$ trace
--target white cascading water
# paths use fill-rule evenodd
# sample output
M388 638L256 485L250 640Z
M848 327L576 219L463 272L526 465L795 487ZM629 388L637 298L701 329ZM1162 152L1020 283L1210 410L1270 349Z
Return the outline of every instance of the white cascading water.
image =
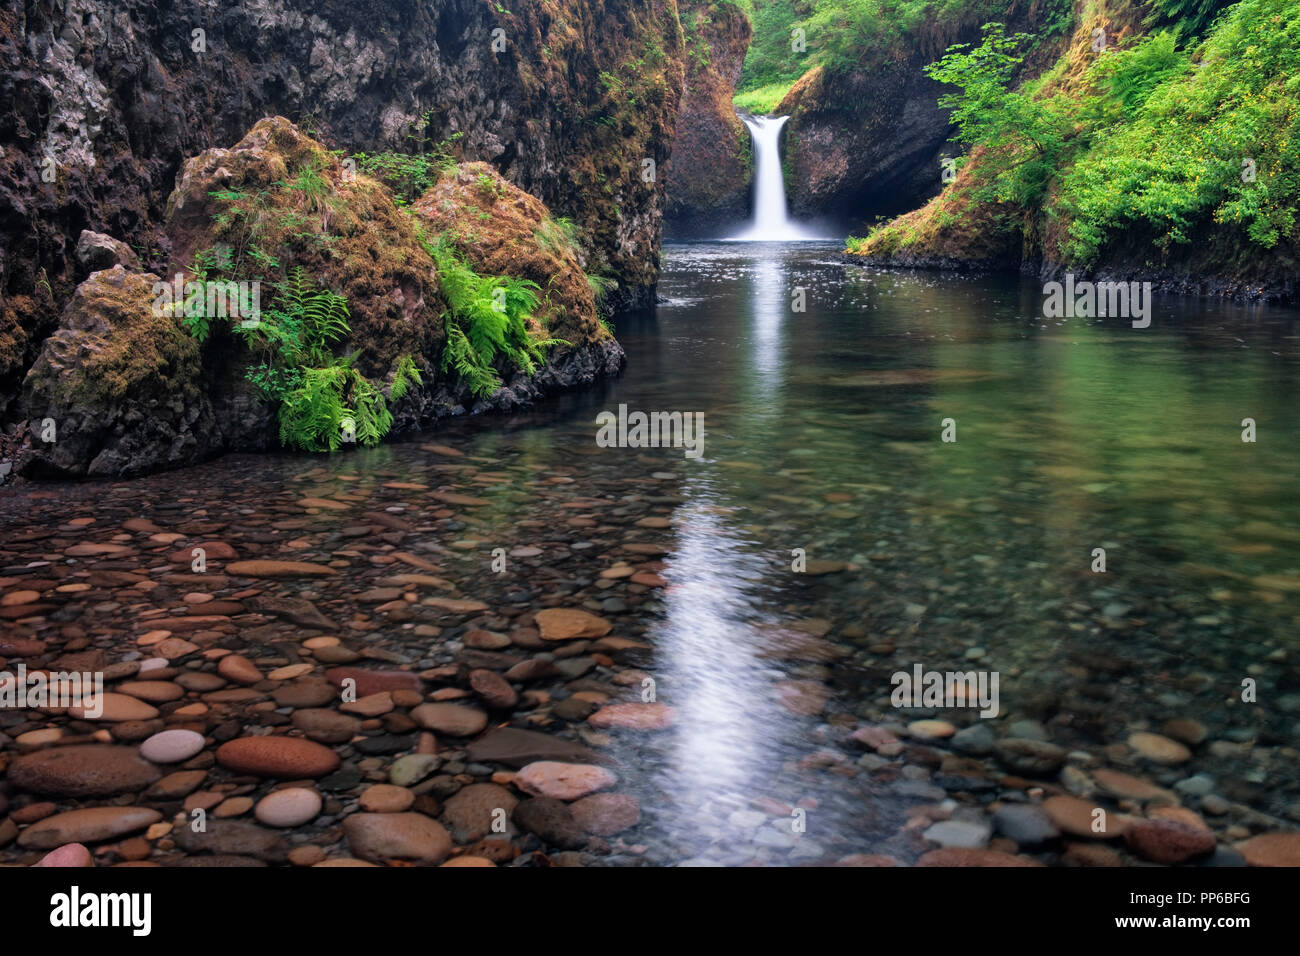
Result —
M741 116L751 133L755 166L754 216L750 227L738 235L731 237L732 241L802 241L816 238L794 224L788 217L784 182L780 156L780 132L789 117Z

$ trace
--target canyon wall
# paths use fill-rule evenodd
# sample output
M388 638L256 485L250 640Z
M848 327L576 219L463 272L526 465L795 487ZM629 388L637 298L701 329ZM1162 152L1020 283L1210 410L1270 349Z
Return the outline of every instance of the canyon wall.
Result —
M76 261L75 246L84 229L128 242L146 268L161 270L169 258L168 238L159 228L182 162L209 147L235 144L262 116L283 114L329 146L347 151L413 148L451 138L460 158L485 161L577 225L586 253L585 270L617 283L609 295L613 307L650 302L658 273L663 181L643 176L644 160L667 161L683 82L683 44L675 0L375 0L253 0L175 4L144 0L29 0L0 8L0 183L0 414L10 413L24 376L87 270Z

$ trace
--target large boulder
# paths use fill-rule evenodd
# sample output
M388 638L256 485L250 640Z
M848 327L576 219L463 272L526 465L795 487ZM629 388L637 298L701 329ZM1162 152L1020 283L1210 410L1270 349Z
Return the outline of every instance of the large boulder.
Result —
M398 357L409 354L421 365L440 354L443 340L442 304L433 263L416 234L414 222L398 208L386 186L345 166L338 157L282 116L262 118L234 147L208 149L185 163L167 205L166 229L172 244L171 271L192 274L195 258L215 249L229 250L235 261L236 278L275 284L293 267L303 267L316 285L347 297L352 334L347 346L361 351L357 367L369 377L387 376Z
M120 265L94 273L78 287L56 330L47 340L24 382L22 401L31 422L31 446L20 463L20 472L33 475L104 476L134 473L156 467L178 466L195 460L207 451L200 435L217 433L210 403L197 387L200 370L199 346L174 317L154 309L156 276L148 273L130 273Z
M486 163L474 162L461 164L424 194L412 209L431 234L443 234L479 274L514 275L538 283L541 302L536 318L547 332L578 347L610 336L598 321L593 290L583 270L582 251L550 213L540 200L510 184Z
M116 265L121 265L129 271L140 271L141 267L136 253L122 241L107 235L89 230L82 230L77 243L75 253L78 262L87 273L109 269Z
M501 408L525 404L541 394L594 381L598 377L617 373L626 361L622 349L599 320L592 284L583 270L586 258L581 247L538 199L509 183L486 163L463 163L427 191L411 210L430 234L445 237L478 273L486 275L511 275L531 280L539 286L540 303L534 331L568 342L549 351L546 364L532 377L516 372L484 405Z

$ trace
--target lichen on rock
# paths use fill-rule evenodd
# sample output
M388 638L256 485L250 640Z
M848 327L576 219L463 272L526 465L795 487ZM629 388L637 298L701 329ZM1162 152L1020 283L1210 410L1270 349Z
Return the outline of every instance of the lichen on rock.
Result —
M24 473L104 476L133 472L142 449L147 449L150 462L170 467L194 460L203 451L194 432L213 425L211 405L198 387L201 369L198 346L173 317L154 310L157 275L129 272L119 265L94 273L80 285L63 314L58 330L48 338L24 382L23 403L34 423L53 422L54 441L41 441L42 427L33 427L32 447L21 466Z

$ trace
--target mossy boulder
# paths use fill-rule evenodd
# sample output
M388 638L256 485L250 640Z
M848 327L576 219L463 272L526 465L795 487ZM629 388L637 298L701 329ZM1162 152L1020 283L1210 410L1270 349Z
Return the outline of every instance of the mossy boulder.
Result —
M540 301L532 330L538 337L564 340L548 352L545 365L531 377L517 371L506 374L503 386L487 399L474 400L462 389L445 390L437 404L445 408L448 402L480 410L505 410L526 404L547 393L589 383L598 378L619 373L626 360L622 349L599 319L595 292L584 270L585 257L569 225L552 217L542 201L509 183L485 162L461 163L424 194L411 209L429 237L447 240L476 272L483 275L514 276L536 282Z
M189 315L186 304L173 301L178 276L187 303L192 280L246 283L228 303L249 308L251 283L259 282L258 309L276 308L278 285L301 268L314 286L346 297L350 332L332 347L389 400L394 432L429 425L447 415L518 408L545 394L619 372L625 355L597 317L596 303L571 226L553 219L542 201L508 183L486 163L469 163L448 173L409 211L398 205L388 187L360 173L287 120L273 116L258 122L232 149L208 149L184 164L166 209L170 258L166 278L117 265L94 272L80 285L26 377L21 398L31 435L18 467L29 476L109 476L137 474L195 462L229 450L259 450L275 446L277 406L249 380L250 366L260 360L234 330L238 314ZM539 307L530 319L537 339L562 339L539 368L497 363L503 384L489 393L471 394L468 383L442 369L448 309L428 242L444 236L477 273L530 279L538 285ZM388 384L408 356L420 373L421 384L394 401ZM0 347L21 352L22 340L0 334ZM131 261L123 247L95 239L110 254ZM54 441L45 440L47 419L54 423Z
M462 163L425 193L412 209L430 235L443 235L479 274L514 275L538 284L540 303L536 319L550 336L562 339L577 347L609 337L598 319L593 289L583 270L582 253L563 223L552 218L542 201L512 185L485 162Z
M194 462L207 450L198 435L216 432L211 405L198 386L201 369L198 345L171 315L155 308L157 275L129 272L119 265L93 274L79 286L61 318L60 327L47 340L24 381L22 401L31 423L31 445L19 466L24 474L109 476ZM41 440L52 433L54 441Z
M166 230L172 242L171 273L194 274L195 258L216 250L229 257L230 267L218 277L275 284L293 267L303 267L317 285L347 297L352 334L344 348L361 350L356 367L370 377L386 377L399 357L436 359L443 345L442 305L433 262L418 238L414 221L396 205L387 187L360 173L288 120L277 116L261 119L234 147L210 149L185 162L167 206Z

